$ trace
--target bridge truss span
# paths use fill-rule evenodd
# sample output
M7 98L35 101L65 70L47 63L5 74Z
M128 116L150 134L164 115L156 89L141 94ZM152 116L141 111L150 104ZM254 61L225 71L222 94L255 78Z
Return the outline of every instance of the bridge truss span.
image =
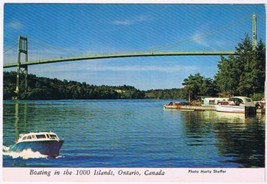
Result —
M53 59L41 60L29 61L24 63L20 63L20 66L36 65L40 64L44 64L62 62L74 61L85 60L106 59L118 58L135 57L141 57L170 56L206 56L227 55L235 55L234 51L184 51L178 51L174 52L140 52L126 53L106 54L101 54L84 56L74 57L68 57L64 58L62 57ZM14 64L8 64L4 65L4 68L16 67L19 65L16 63Z

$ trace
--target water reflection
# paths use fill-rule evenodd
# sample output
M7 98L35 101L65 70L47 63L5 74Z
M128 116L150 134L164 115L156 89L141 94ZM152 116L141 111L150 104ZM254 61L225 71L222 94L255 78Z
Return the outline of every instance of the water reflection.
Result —
M16 141L19 137L18 125L19 121L19 105L17 102L15 105L15 127L14 125L15 129L15 133Z
M19 130L20 114L24 115L23 116L23 119L21 121L22 125L23 123L22 132L26 132L27 128L27 118L28 108L28 104L26 103L20 103L17 101L16 100L15 107L15 136L17 140L19 138L19 134L21 133Z
M260 117L246 118L241 114L237 114L214 112L206 112L186 112L183 116L185 124L185 129L186 137L191 139L189 146L193 146L201 144L209 144L210 138L213 134L216 138L216 142L215 145L217 148L220 155L228 158L222 162L233 162L238 163L242 165L241 167L264 167L265 143L265 131L264 117Z
M13 101L13 102L5 104L3 111L4 118L3 116L4 121L3 128L9 132L4 132L4 136L10 136L10 132L12 135L13 139L18 139L20 133L28 131L27 130L28 126L27 119L28 109L28 105L29 104L18 101Z

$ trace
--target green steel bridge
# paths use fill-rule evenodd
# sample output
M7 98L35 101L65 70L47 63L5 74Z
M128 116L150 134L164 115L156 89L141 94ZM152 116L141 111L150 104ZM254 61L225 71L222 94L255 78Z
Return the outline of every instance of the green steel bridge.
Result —
M117 58L134 57L142 57L163 56L205 56L226 55L233 55L236 53L233 51L198 51L186 52L179 51L175 52L140 52L126 53L106 54L101 54L84 56L64 58L62 57L53 59L41 60L36 60L22 63L4 64L4 68L16 67L20 66L23 67L31 65L45 64L50 63L65 62L83 60L107 59Z

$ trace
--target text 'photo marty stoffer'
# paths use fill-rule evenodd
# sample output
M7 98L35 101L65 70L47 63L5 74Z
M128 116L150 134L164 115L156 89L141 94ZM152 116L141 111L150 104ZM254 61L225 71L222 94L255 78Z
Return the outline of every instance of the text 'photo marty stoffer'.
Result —
M2 158L3 182L106 182L110 181L117 182L261 182L265 181L265 90L266 28L266 8L264 4L221 4L107 3L12 3L3 3L3 100L2 104L3 114L2 128L3 132Z

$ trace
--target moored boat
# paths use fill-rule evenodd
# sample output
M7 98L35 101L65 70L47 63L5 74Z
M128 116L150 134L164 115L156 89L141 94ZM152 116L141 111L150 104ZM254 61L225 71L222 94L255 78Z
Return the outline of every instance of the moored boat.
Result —
M229 98L212 97L211 97L201 97L201 106L214 106L220 102L227 102Z
M179 104L179 102L170 102L169 104L165 104L163 107L166 109L177 109Z
M169 104L165 104L163 107L166 109L180 109L181 105L187 105L190 103L186 102L170 102Z
M245 108L248 107L255 108L255 105L252 99L244 96L236 96L229 98L230 99L226 102L221 103L220 101L215 107L216 111L220 112L224 112L241 113L245 113Z
M23 151L24 150L30 149L35 152L37 152L37 151L43 155L47 155L49 157L56 157L59 155L59 151L62 146L64 142L64 140L59 139L59 138L55 133L51 132L29 132L31 133L24 134L20 134L18 139L16 143L10 147L10 151L19 152Z

